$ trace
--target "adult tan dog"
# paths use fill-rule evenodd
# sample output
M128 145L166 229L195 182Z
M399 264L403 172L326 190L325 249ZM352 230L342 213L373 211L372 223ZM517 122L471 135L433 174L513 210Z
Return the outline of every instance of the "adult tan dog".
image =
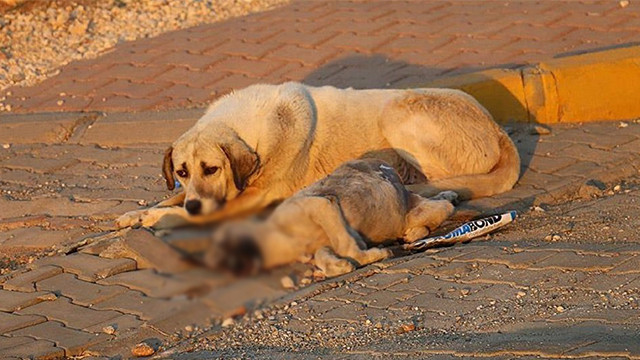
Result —
M452 214L454 207L452 203L458 196L455 192L445 191L432 198L425 198L405 190L399 175L385 162L375 159L349 161L323 179L298 192L280 204L263 223L249 220L224 224L214 232L212 245L205 256L205 263L215 269L229 270L237 274L248 274L286 264L312 256L315 264L327 276L335 276L353 271L356 266L362 266L390 257L390 249L371 247L392 240L403 238L405 242L412 242L425 237Z
M274 202L285 199L300 189L327 175L344 162L364 157L381 158L398 170L408 189L428 197L445 190L454 190L463 199L488 196L510 190L518 178L520 160L514 144L483 107L472 97L460 91L448 89L376 90L339 89L328 86L316 88L296 83L287 83L280 85L254 85L221 98L214 102L200 120L167 150L163 168L168 188L173 189L175 175L185 191L149 209L130 212L116 220L120 227L136 225L166 227L189 223L203 223L259 211Z

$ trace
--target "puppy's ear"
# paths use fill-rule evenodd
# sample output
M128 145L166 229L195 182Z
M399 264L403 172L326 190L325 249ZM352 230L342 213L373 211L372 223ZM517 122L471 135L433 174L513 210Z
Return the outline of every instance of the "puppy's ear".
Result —
M230 144L221 145L221 148L229 160L231 169L233 173L233 177L236 188L240 191L244 190L246 188L248 179L252 174L256 172L259 166L259 156L241 140L238 139Z
M170 190L174 190L175 186L175 180L173 175L174 165L173 167L172 155L173 147L171 146L165 151L162 170L163 170L163 175L166 181L167 188Z

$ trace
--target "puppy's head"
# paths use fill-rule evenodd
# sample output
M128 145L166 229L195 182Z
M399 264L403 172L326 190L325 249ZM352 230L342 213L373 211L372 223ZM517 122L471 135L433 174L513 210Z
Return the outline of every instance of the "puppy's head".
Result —
M207 251L204 258L205 265L212 269L226 271L238 276L255 275L262 267L262 254L256 236L254 229L249 222L235 222L221 225L213 234L210 248Z
M186 193L184 205L188 213L192 215L209 214L221 207L225 202L234 198L246 188L249 177L257 171L259 164L258 155L241 139L232 130L226 129L224 131L194 127L177 140L165 153L163 168L163 173L169 190L174 190L176 180L180 183Z

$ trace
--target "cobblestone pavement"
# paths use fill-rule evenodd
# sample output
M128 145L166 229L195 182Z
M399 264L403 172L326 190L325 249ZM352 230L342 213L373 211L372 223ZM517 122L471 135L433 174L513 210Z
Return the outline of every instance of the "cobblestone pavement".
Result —
M183 256L202 247L201 232L150 233L145 230L113 231L114 217L166 197L159 166L164 148L194 122L203 110L127 113L146 109L197 106L227 91L260 81L304 80L308 83L361 87L402 87L438 76L488 67L533 62L554 56L628 43L640 32L636 1L623 8L616 2L565 2L298 2L276 11L166 34L156 38L121 44L101 58L67 65L59 75L33 88L12 88L2 101L16 112L61 111L57 114L13 114L0 117L0 253L2 257L0 281L0 358L129 355L132 346L144 339L156 351L203 349L235 357L242 356L240 346L254 339L246 354L277 355L295 345L301 357L372 357L437 355L444 359L470 356L639 357L638 343L629 337L637 335L638 268L637 227L632 226L638 188L621 182L638 175L640 164L640 124L634 122L552 126L549 136L529 125L509 126L523 158L523 175L515 189L500 196L463 204L450 226L476 214L516 208L525 214L510 228L486 241L448 248L368 266L342 278L305 285L309 279L305 266L285 268L259 278L236 281L205 271ZM279 279L287 273L296 280L297 290L282 290ZM581 220L586 219L603 228L597 234ZM596 203L575 200L601 196ZM276 306L259 311L264 303Z
M325 330L337 338L334 349L348 338L352 350L375 355L377 347L359 347L349 335L352 322L371 321L367 331L390 331L412 319L424 331L405 340L419 342L432 331L450 334L412 355L421 357L430 352L448 354L448 344L469 336L471 347L456 350L453 357L486 350L500 338L494 331L531 331L518 326L536 326L540 338L527 338L531 347L520 351L522 342L514 342L514 354L535 355L533 349L545 339L549 344L569 323L580 327L597 339L613 325L611 337L620 343L638 322L636 290L638 270L637 230L605 213L590 215L608 226L608 234L565 241L568 234L583 226L580 201L562 219L552 216L537 218L538 211L569 200L624 192L628 187L613 187L626 178L637 176L640 165L640 124L632 121L621 123L597 123L553 126L549 135L538 135L540 129L526 124L514 125L509 128L521 151L524 173L515 189L500 196L463 204L452 225L474 214L514 208L525 212L521 222L531 230L524 233L512 230L489 241L463 245L363 268L350 277L305 286L307 267L284 268L260 278L237 281L204 270L183 258L181 251L193 252L203 243L198 236L185 240L185 231L162 234L166 242L143 229L113 232L112 221L117 215L166 197L159 165L166 142L139 141L132 144L126 136L102 144L88 128L76 127L64 143L14 144L0 153L1 205L3 213L0 223L0 253L6 254L0 293L0 357L18 357L35 354L50 358L62 354L127 355L132 346L142 340L155 339L165 347L185 339L193 339L210 325L219 330L222 320L249 312L251 322L253 309L276 301L291 310L257 323L278 330L278 341L297 338L291 327L307 328L294 318L326 320ZM579 339L568 337L566 343L601 356L600 342L573 343ZM301 291L284 290L279 282L282 275L292 275ZM611 199L625 199L626 211L636 209L637 191ZM126 121L116 116L105 116L104 127ZM208 338L233 339L213 330ZM182 129L175 127L164 136L175 138ZM553 289L563 287L574 289L556 295ZM614 307L592 308L602 300ZM640 356L634 347L620 352ZM277 351L279 342L264 351ZM327 291L341 281L347 285ZM486 335L473 335L479 327ZM183 112L172 115L189 119ZM145 114L157 120L156 114Z
M359 88L402 87L424 82L435 77L497 66L508 67L540 61L553 57L636 42L640 34L640 3L632 1L623 7L620 2L603 0L594 2L576 1L299 1L282 8L228 21L167 33L157 37L119 44L109 53L96 59L72 63L62 68L60 74L34 87L7 89L1 97L3 108L16 112L68 111L136 111L160 108L181 108L199 105L233 89L258 82L302 81L315 85L326 84Z

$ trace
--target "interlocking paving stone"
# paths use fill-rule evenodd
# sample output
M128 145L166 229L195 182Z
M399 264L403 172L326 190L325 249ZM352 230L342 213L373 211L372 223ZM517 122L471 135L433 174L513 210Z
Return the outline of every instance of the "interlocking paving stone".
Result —
M35 282L52 277L63 272L60 267L52 266L43 266L43 267L20 274L3 283L2 288L8 290L27 292L36 292Z
M11 336L27 336L42 340L50 341L54 342L57 347L63 348L66 357L81 355L86 349L92 345L106 341L111 337L103 333L104 334L94 334L66 327L61 323L54 321L48 321L40 324L15 331L10 333Z
M608 270L630 258L626 256L611 257L588 255L581 255L574 252L560 252L535 263L531 267L536 269L545 268L572 269L577 269L589 271L598 270Z
M390 274L380 273L369 277L361 282L367 287L379 290L387 289L386 288L398 283L406 282L411 276L407 274L398 273L394 273Z
M83 329L83 330L94 333L99 333L104 332L104 327L110 326L114 328L116 337L125 336L131 332L140 329L141 326L146 323L142 321L136 316L127 314L128 315L122 315L104 322L93 325Z
M39 303L43 301L47 301L56 300L56 296L52 293L46 292L39 292L27 293L4 290L0 290L0 311L9 312L13 312Z
M151 269L146 269L118 274L98 281L98 284L111 285L120 285L143 292L147 296L159 298L170 298L174 296L187 295L195 293L202 293L208 286L196 280L191 282L187 279L177 279L171 276L159 274Z
M31 267L38 268L50 264L62 267L65 272L76 274L81 280L94 281L123 272L136 269L136 264L134 260L128 259L108 259L81 253L75 253L67 256L56 256L41 259L31 264Z
M49 291L70 298L73 303L84 306L92 306L127 291L127 288L120 286L111 286L101 285L81 280L72 274L65 273L40 281L36 285L37 289L43 291Z
M101 356L114 357L117 359L122 357L127 358L131 357L131 349L137 344L143 341L151 339L158 340L162 343L166 344L168 339L166 335L161 332L148 327L143 326L138 329L127 336L119 337L117 333L115 338L89 346L88 351L93 354L97 354Z
M192 301L182 309L149 321L149 325L166 333L170 334L176 332L184 331L186 326L197 326L201 328L210 325L214 315L210 307L199 301Z
M252 308L266 300L273 300L285 294L285 290L277 290L268 286L264 282L259 279L243 279L243 281L238 281L227 286L211 290L209 294L202 298L202 301L212 308L218 315L225 315L235 311L238 308L243 306L248 309Z
M4 334L8 332L37 324L46 321L45 317L37 315L19 315L11 313L0 312L0 334Z
M100 255L104 257L115 258L130 258L135 260L139 269L145 269L150 268L167 273L174 273L184 271L194 267L189 263L173 248L157 237L151 234L148 230L136 229L128 232L122 241L118 241L113 244Z
M27 337L20 336L10 338L0 337L0 357L7 359L14 357L22 359L61 359L65 354L64 349L57 347L52 341L40 340L34 340ZM3 339L12 339L9 341L14 341L14 346L4 348L3 343L11 343Z
M171 300L173 301L148 297L136 291L128 291L118 295L95 305L94 308L104 310L114 310L126 314L134 314L145 320L149 320L165 316L185 306L186 301Z
M18 311L18 314L28 314L45 316L49 320L55 320L63 323L68 327L76 329L81 329L116 318L122 314L118 312L106 310L95 310L90 308L72 304L69 299L60 297L56 300L37 304L23 310Z
M0 349L4 350L5 349L13 347L24 344L27 344L33 341L33 339L26 337L17 336L9 337L1 335L0 336Z

